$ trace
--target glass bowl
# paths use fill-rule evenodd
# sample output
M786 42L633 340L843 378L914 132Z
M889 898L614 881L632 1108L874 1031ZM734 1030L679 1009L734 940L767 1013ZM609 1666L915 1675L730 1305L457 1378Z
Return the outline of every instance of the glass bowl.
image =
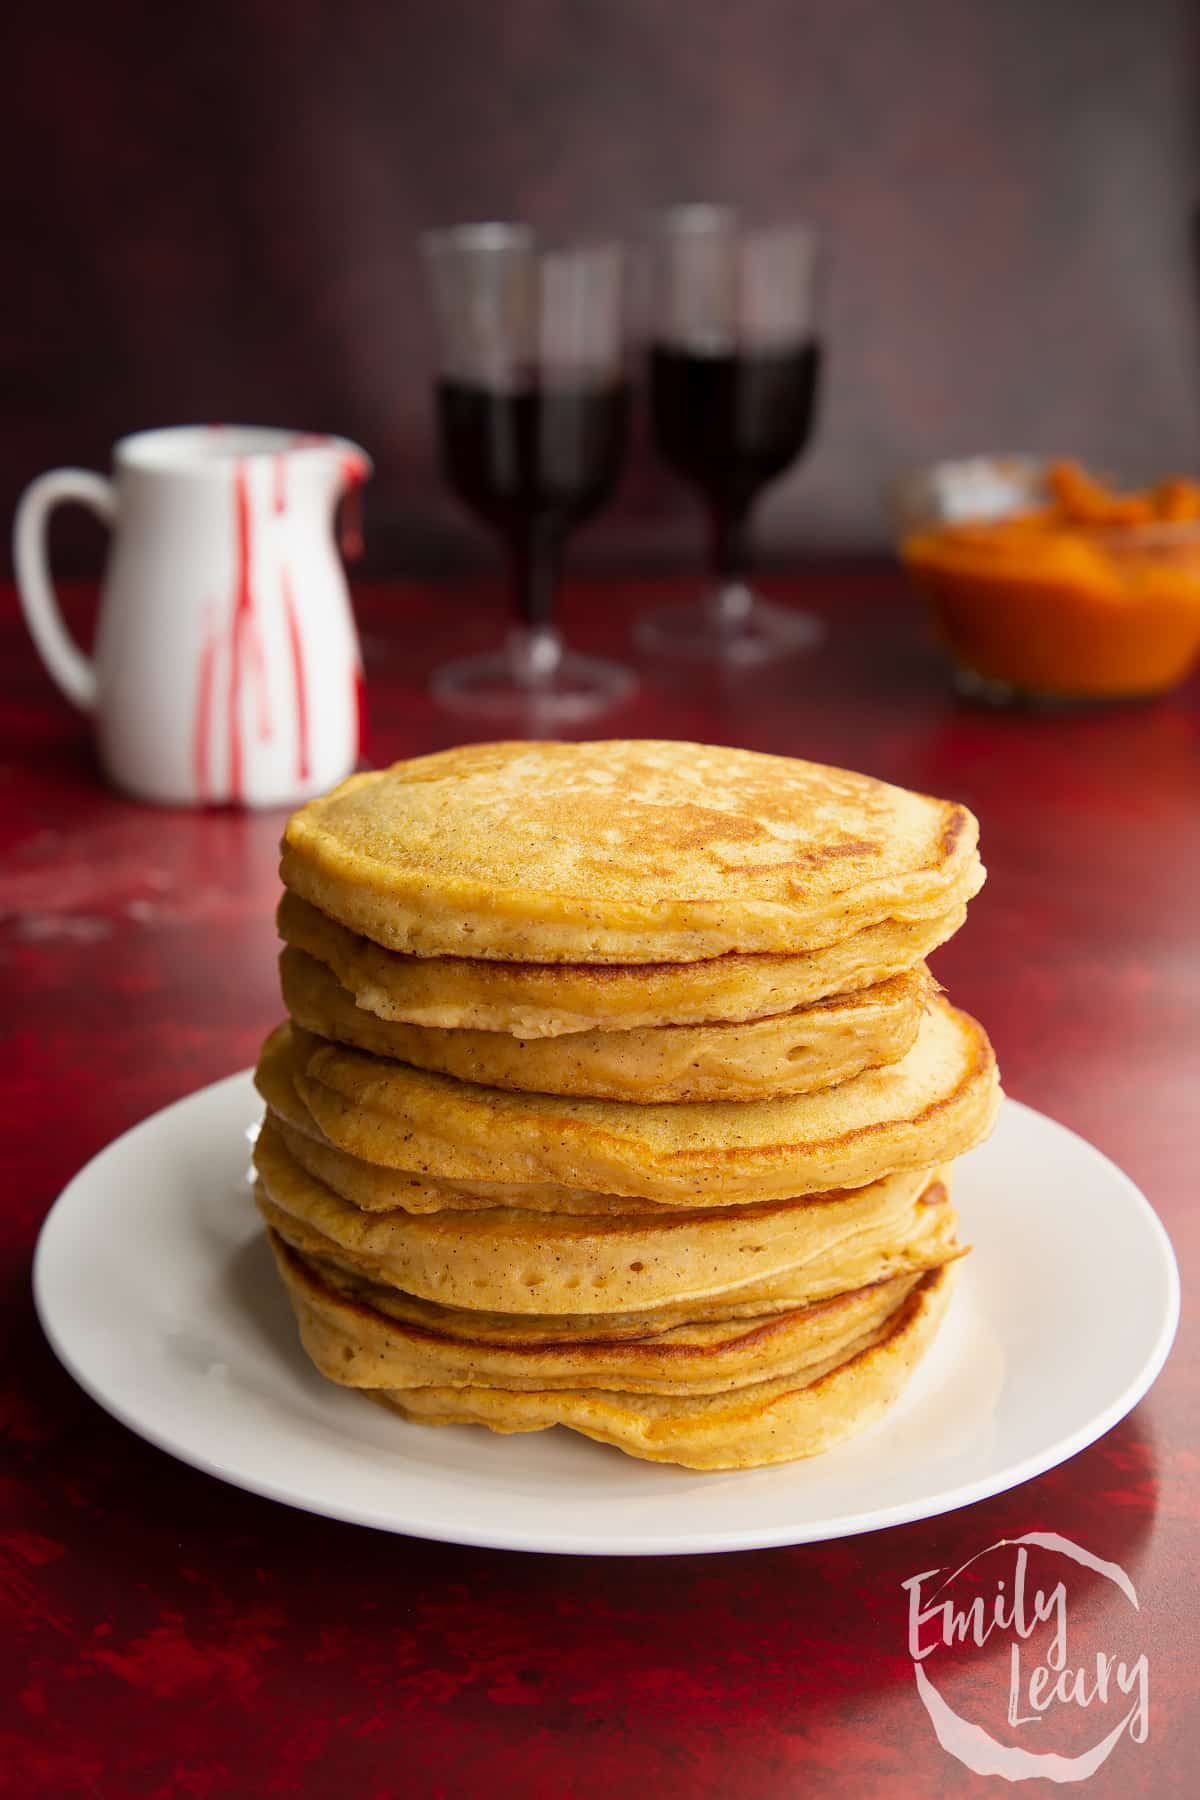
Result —
M1164 692L1184 680L1200 657L1200 517L1135 519L1142 498L1108 496L1114 516L1095 521L1054 511L1051 464L1019 456L940 463L904 481L897 493L899 554L951 658L960 692L998 703L1083 702L1144 698Z

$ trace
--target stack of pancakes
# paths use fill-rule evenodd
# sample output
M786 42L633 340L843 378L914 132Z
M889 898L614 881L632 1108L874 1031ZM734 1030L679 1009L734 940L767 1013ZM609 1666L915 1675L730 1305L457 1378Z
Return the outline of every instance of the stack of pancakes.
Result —
M482 1423L505 1433L563 1424L643 1458L705 1469L749 1468L815 1453L870 1423L896 1397L937 1328L961 1251L948 1194L949 1162L987 1134L999 1099L995 1064L983 1029L944 1001L922 959L957 929L984 877L966 809L836 769L752 753L665 741L470 746L354 777L289 821L282 854L281 981L289 1019L266 1042L256 1078L268 1112L257 1144L258 1200L308 1354L330 1380L365 1390L413 1421Z

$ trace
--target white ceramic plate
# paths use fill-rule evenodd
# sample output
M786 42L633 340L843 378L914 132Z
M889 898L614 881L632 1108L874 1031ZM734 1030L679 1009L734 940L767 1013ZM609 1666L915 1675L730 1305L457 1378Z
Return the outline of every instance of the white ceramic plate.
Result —
M1008 1489L1077 1453L1122 1418L1148 1389L1169 1351L1179 1314L1178 1274L1160 1221L1132 1182L1088 1143L1027 1107L1007 1101L991 1142L961 1161L954 1191L966 1238L974 1244L941 1334L898 1404L869 1432L822 1457L768 1471L703 1475L637 1461L564 1430L500 1438L480 1428L413 1426L317 1376L302 1351L247 1189L248 1133L261 1112L246 1072L210 1087L152 1117L97 1155L60 1196L42 1230L33 1273L38 1314L55 1352L82 1387L117 1419L184 1462L258 1494L331 1517L438 1540L547 1552L634 1554L709 1552L824 1540L932 1516Z

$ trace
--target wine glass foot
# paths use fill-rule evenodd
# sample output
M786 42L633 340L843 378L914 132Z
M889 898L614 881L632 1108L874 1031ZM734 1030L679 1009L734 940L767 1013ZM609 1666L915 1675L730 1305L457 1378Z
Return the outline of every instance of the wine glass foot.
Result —
M437 670L431 679L431 690L438 703L458 715L513 728L547 730L559 726L579 724L616 708L632 697L638 685L633 673L617 663L578 654L545 640L531 644L519 641L502 650L450 663Z
M826 635L821 621L811 614L771 604L740 585L722 592L714 601L666 607L649 612L636 623L634 634L638 648L651 654L692 659L737 668L752 667L815 648Z

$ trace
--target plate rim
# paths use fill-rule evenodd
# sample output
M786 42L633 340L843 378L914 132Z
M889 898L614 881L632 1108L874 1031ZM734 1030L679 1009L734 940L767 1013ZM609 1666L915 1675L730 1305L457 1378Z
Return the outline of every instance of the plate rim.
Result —
M54 1233L62 1230L74 1194L106 1160L115 1160L137 1134L202 1100L243 1087L253 1096L252 1069L245 1068L188 1093L132 1124L88 1159L57 1195L39 1227L32 1265L33 1300L39 1324L56 1359L86 1395L119 1424L173 1459L229 1486L318 1517L420 1540L532 1554L604 1556L665 1556L733 1553L834 1541L940 1517L1019 1487L1078 1455L1124 1419L1145 1396L1161 1372L1174 1343L1181 1311L1181 1286L1177 1259L1166 1227L1145 1194L1123 1169L1079 1132L1026 1103L1005 1095L1002 1109L1028 1115L1067 1137L1087 1158L1115 1177L1154 1241L1167 1289L1167 1305L1150 1353L1118 1394L1076 1429L1015 1464L934 1495L839 1516L832 1532L829 1519L761 1531L701 1529L670 1545L655 1534L611 1542L587 1532L507 1529L490 1530L382 1516L373 1508L304 1498L265 1475L233 1473L167 1430L140 1420L118 1399L114 1399L70 1351L58 1331L46 1290Z

